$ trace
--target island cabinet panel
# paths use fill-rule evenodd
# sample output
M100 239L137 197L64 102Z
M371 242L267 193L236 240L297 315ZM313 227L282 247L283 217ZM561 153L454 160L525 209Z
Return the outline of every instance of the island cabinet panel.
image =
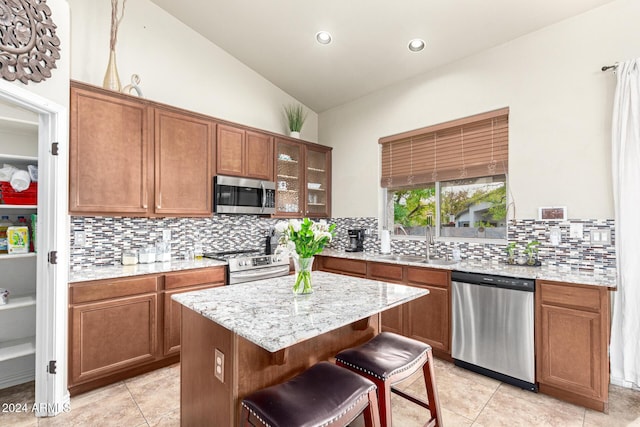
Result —
M320 262L319 269L325 271L365 278L367 271L367 262L360 260L356 260L334 257L323 256L319 257Z
M151 109L147 105L134 100L127 100L124 96L106 94L96 90L87 90L71 86L70 102L69 193L69 209L71 213L79 214L94 213L143 215L147 213L150 200L150 175L153 171L151 124L153 119Z
M323 360L329 360L343 349L363 344L379 333L379 316L375 315L363 320L306 340L285 349L272 353L241 337L214 322L183 306L182 311L182 327L183 341L181 353L181 425L192 426L237 426L240 413L240 403L244 397L253 392L285 381ZM215 359L215 349L224 355L222 379L217 378L214 373Z
M157 305L157 295L153 293L101 302L79 305L71 308L72 329L71 334L71 346L72 360L70 372L70 384L76 384L143 363L153 361L157 354L157 343L156 339L158 326Z
M155 213L164 215L199 216L211 215L212 205L211 200L212 194L211 187L212 183L211 160L213 122L187 114L161 109L155 109Z
M537 377L540 387L540 391L570 402L601 411L606 411L608 406L609 369L608 364L609 322L609 297L607 287L585 286L538 280L536 292L536 343Z

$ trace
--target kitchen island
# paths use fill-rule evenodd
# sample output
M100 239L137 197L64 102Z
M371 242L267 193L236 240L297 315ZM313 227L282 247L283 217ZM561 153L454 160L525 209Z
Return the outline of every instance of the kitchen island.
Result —
M328 360L343 349L364 343L380 332L380 312L426 295L430 292L425 289L323 272L313 272L314 294L294 296L292 292L293 277L289 276L175 295L173 299L182 304L181 349L181 425L236 426L243 397L256 390L282 382L308 368L319 361Z

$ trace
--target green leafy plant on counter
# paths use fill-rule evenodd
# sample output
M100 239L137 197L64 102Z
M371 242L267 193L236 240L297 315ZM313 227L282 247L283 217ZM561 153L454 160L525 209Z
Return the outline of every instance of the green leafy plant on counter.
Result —
M284 107L284 112L288 122L289 130L293 132L300 132L305 121L307 116L307 114L301 104L291 104Z
M527 257L527 264L530 265L535 265L537 261L538 247L540 245L540 241L534 240L529 242L528 242L525 248L524 253Z
M507 260L508 264L516 264L515 257L516 242L511 242L506 246L505 250L507 253Z

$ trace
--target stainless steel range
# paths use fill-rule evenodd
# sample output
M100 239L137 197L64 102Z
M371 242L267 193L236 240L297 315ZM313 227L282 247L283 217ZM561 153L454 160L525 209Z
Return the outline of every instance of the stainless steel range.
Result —
M262 250L244 250L205 253L204 257L216 259L228 262L227 283L230 285L264 279L284 276L289 274L289 258L281 254L275 254L265 255Z

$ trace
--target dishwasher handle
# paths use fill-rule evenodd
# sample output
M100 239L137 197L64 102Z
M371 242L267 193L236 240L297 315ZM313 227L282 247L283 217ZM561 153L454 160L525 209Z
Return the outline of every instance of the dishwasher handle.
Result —
M475 285L510 289L529 292L535 292L535 279L529 279L487 274L456 271L452 271L451 276L452 282L468 283Z

